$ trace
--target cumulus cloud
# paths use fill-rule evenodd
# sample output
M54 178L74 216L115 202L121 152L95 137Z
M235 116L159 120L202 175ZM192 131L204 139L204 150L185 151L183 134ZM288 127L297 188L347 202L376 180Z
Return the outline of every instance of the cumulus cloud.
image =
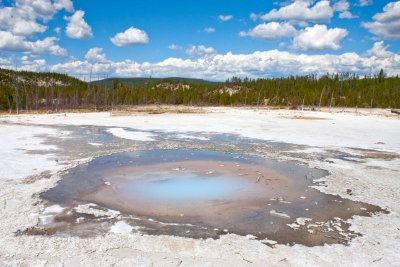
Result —
M362 22L362 26L369 30L373 34L382 38L389 39L400 39L400 1L395 1L397 2L392 2L387 4L383 9L383 13L378 13L373 16L373 22Z
M357 16L355 16L349 11L345 11L339 14L339 18L346 19L350 19L357 18Z
M317 24L312 27L307 27L299 32L299 34L293 39L293 43L292 48L299 49L304 51L313 50L319 50L330 49L337 50L341 48L340 43L342 39L348 35L348 31L342 28L338 28L328 29L326 25L321 25Z
M125 32L118 33L113 37L110 39L113 44L120 47L123 46L127 46L139 44L147 44L149 41L148 35L145 31L132 27L131 27L124 31Z
M58 11L64 9L69 12L73 12L73 6L71 0L58 0L54 1L48 0L16 0L14 5L10 7L0 7L0 30L7 31L15 35L24 36L29 36L35 33L44 33L47 29L47 27L40 22L46 22L53 18Z
M26 59L21 61L22 65L19 68L19 70L30 71L34 72L38 72L43 71L43 72L47 70L47 65L45 60L43 59L36 59L32 60Z
M85 12L81 10L77 10L73 15L69 17L65 17L65 18L68 22L66 29L66 32L67 36L73 39L89 39L93 37L92 29L89 25L84 19Z
M30 51L27 52L31 52L34 54L41 54L47 52L48 52L53 55L60 56L67 56L67 50L63 48L56 44L54 43L59 40L58 38L54 37L48 37L42 40L38 40L34 42L26 42L30 50Z
M13 35L12 33L5 31L0 31L0 50L11 51L27 51L27 47L26 42L24 37L20 36Z
M25 52L35 54L49 53L58 56L67 56L67 51L63 48L54 43L59 39L55 37L48 37L42 40L38 40L33 42L32 41L28 41L22 36L18 36L6 31L0 31L0 50L6 51L19 52Z
M400 74L400 55L387 51L387 47L378 43L371 50L375 51L380 50L378 54L369 51L364 57L356 53L313 55L276 50L262 51L258 51L248 54L234 54L230 53L222 54L215 54L204 57L190 59L174 58L169 58L160 62L152 63L145 62L139 63L129 60L114 62L110 61L106 64L84 61L76 61L57 64L50 67L49 70L57 72L66 73L82 78L79 74L84 74L89 75L91 71L95 74L109 73L110 76L133 77L146 76L150 75L160 77L180 76L218 80L224 80L233 76L248 77L272 77L286 75L304 75L312 73L319 74L338 72L353 72L362 75L372 72L378 72L382 67L388 75L395 75Z
M56 12L57 10L65 8L62 6L54 4L51 0L16 0L15 3L15 11L23 13L24 12L31 12L30 16L42 19L46 21L52 18Z
M266 14L261 16L261 19L266 20L275 20L298 21L310 21L317 22L330 20L333 16L335 9L330 5L330 1L326 0L319 1L313 4L314 1L299 0L294 0L293 2L278 9L273 9Z
M233 15L219 15L218 18L219 20L225 22L233 19Z
M42 33L46 31L47 27L43 25L38 23L35 19L21 19L19 14L15 18L15 8L11 8L5 7L7 8L0 9L0 30L4 30L16 35L23 36L28 36L34 33Z
M334 12L335 11L340 12L339 17L340 18L344 19L348 19L357 18L357 16L355 16L349 11L350 5L350 3L346 0L341 0L337 2L333 5Z
M286 22L282 23L276 22L272 22L268 23L265 23L257 25L256 27L252 29L247 32L240 32L239 35L243 37L244 36L249 36L256 39L275 40L281 37L288 36L293 36L295 35L297 31L290 23Z
M214 33L216 30L217 29L210 27L206 27L208 28L204 28L204 32L210 33Z
M384 41L379 41L381 42L375 42L373 47L369 50L367 51L367 55L372 56L379 58L388 58L394 56L392 55L396 55L394 53L387 50L389 46L385 46L384 43Z
M94 47L94 48L89 49L89 50L85 55L85 59L89 61L89 62L100 63L105 63L108 61L104 52L103 53L103 48Z
M348 10L350 6L349 2L346 0L341 0L337 2L333 5L333 8L334 10L339 12L343 12Z
M213 54L215 53L215 49L212 47L207 47L203 45L196 46L194 45L192 46L186 50L186 53L191 56L201 56Z
M54 3L54 7L56 7L56 9L64 9L71 13L75 11L74 10L73 4L71 0L55 0Z

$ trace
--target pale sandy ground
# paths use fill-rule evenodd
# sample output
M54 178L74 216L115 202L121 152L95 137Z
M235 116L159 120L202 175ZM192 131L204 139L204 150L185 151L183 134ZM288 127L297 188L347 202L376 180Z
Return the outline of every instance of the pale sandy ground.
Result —
M44 209L37 194L54 185L58 178L58 171L69 168L79 162L55 161L56 147L43 144L45 135L65 139L69 133L56 130L45 125L93 125L115 127L109 132L123 138L146 141L151 141L153 136L150 130L176 132L180 135L196 138L196 132L232 133L245 137L312 146L293 153L314 155L330 149L338 151L348 151L349 147L385 151L400 155L400 119L383 110L352 112L322 112L278 111L218 108L207 108L206 113L190 114L161 114L157 115L137 114L130 116L112 116L108 113L62 114L6 116L0 116L0 266L214 266L363 266L400 266L400 159L368 158L363 162L336 160L329 161L302 160L311 166L329 170L331 175L326 178L327 187L321 188L325 192L385 207L392 212L388 215L383 214L371 217L357 217L352 220L352 228L364 235L353 240L349 246L337 245L314 247L277 245L274 249L264 245L257 241L234 235L227 235L217 240L197 240L167 236L149 236L131 233L127 234L126 225L120 223L121 229L112 229L111 233L93 238L37 236L14 236L16 231L36 224L39 215ZM42 179L30 184L22 183L23 178L49 170L54 174L50 179ZM48 150L40 155L27 154L31 150ZM121 128L132 128L143 132L133 134ZM346 189L352 189L353 195L346 194ZM368 152L358 151L363 154Z

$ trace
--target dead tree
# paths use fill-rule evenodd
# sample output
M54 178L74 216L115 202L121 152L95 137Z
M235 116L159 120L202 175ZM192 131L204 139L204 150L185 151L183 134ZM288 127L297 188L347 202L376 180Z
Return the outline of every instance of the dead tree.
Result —
M321 92L320 98L319 101L319 112L321 110L321 106L322 98L325 88L325 86L324 86Z
M12 106L11 102L13 102L9 99L13 97L11 95L7 95L7 101L9 109L9 112L11 115L12 111Z
M245 101L244 105L247 106L247 98L248 92L248 88L246 87L245 97Z
M331 112L331 110L333 98L334 91L332 91L331 96L329 108L329 112Z
M19 114L19 88L18 84L16 84L14 85L15 91L15 97L16 109L16 113Z
M51 87L51 100L50 98L51 102L51 109L53 113L54 111L54 82L52 77L51 79L51 83L50 81Z
M28 90L24 84L25 103L25 112L28 112L29 108L29 101L28 94Z

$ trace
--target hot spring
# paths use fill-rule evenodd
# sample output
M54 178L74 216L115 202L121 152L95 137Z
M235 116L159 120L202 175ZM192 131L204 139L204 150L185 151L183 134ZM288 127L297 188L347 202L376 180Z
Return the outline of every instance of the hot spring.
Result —
M55 216L53 224L42 226L52 228L52 233L61 234L66 232L84 235L98 233L115 223L116 218L90 217L76 211L75 207L87 203L94 203L98 209L119 211L121 218L140 233L174 235L195 238L218 238L221 234L232 233L262 240L272 240L277 243L290 244L321 245L327 243L346 243L357 234L349 230L349 225L345 221L355 215L367 216L382 209L378 207L322 193L311 186L319 185L314 180L329 175L327 171L312 168L293 162L283 162L245 155L203 150L183 150L154 150L130 153L119 153L95 159L89 163L70 170L55 187L41 195L51 204L57 204L66 208L64 212ZM77 218L86 218L78 222Z

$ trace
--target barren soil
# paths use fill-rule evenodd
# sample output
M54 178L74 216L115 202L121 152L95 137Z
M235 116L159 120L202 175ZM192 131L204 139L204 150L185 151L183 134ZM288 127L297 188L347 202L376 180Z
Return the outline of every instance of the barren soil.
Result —
M35 114L14 116L0 115L0 265L5 266L167 266L242 266L246 265L263 266L336 266L340 264L346 266L400 266L400 204L400 122L399 117L386 110L336 110L332 113L300 111L215 108L204 108L193 112L172 113L168 112L132 112L120 114L102 113ZM315 187L323 193L337 195L347 199L379 206L389 211L368 217L355 216L348 220L350 230L360 234L347 245L337 244L314 246L275 244L273 240L267 240L263 243L250 236L241 236L229 233L217 239L196 239L167 235L147 235L133 229L123 221L119 214L108 210L94 209L91 205L81 206L79 211L95 218L107 216L113 220L113 225L104 225L104 231L95 236L83 237L68 234L58 235L41 231L37 226L62 211L62 207L50 206L39 195L55 186L63 175L77 165L86 163L97 157L117 152L175 148L217 148L223 151L234 150L276 160L293 160L311 167L330 171ZM299 218L293 220L293 226L303 226L306 221ZM34 235L21 234L29 228L38 233Z

